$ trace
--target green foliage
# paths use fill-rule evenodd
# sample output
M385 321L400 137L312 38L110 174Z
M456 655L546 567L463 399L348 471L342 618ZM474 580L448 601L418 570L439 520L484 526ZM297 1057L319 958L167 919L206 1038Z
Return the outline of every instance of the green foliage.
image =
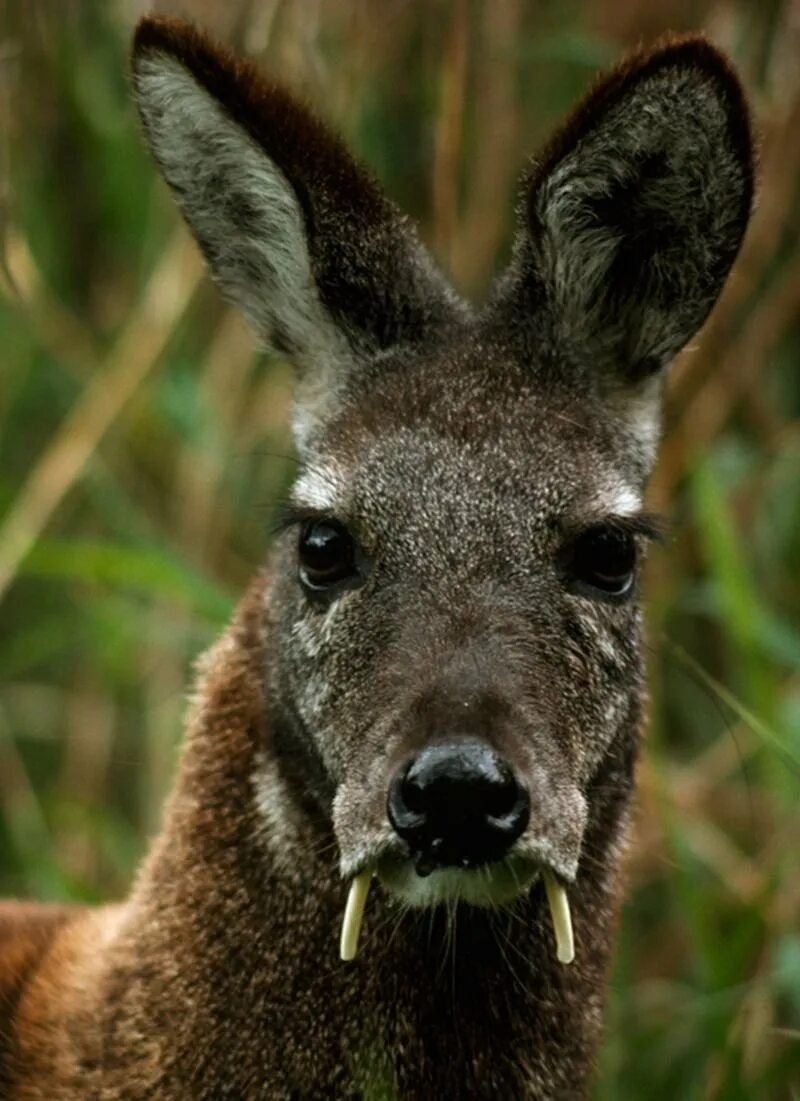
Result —
M515 178L525 156L586 85L597 66L668 27L708 26L733 51L753 96L762 142L761 204L733 280L699 342L676 366L668 404L666 443L651 498L674 522L666 547L653 553L647 578L652 716L640 778L640 798L597 1099L754 1099L800 1098L800 892L798 886L800 747L800 150L800 51L790 3L581 3L524 5L517 0L377 5L194 3L181 4L321 103L409 209L461 286L477 295L509 242ZM274 508L291 475L288 368L259 358L245 332L210 288L140 142L124 71L134 3L30 4L15 0L5 8L0 47L0 334L0 894L92 901L124 892L169 783L193 661L224 623L249 574L264 560Z

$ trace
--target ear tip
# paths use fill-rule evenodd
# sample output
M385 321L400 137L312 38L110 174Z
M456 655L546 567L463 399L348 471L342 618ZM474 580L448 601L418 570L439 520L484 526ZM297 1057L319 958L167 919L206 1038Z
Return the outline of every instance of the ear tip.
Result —
M201 86L221 100L240 99L250 102L265 98L271 89L252 62L234 56L230 50L190 21L151 13L141 18L134 31L131 50L131 64L137 89L144 62L159 57L177 62L190 73Z
M649 46L643 46L629 55L628 61L633 68L645 67L654 61L661 61L676 65L686 64L707 63L714 67L722 62L729 68L730 64L721 50L711 42L706 34L699 32L680 32L668 31L654 40Z
M636 52L621 63L620 69L624 75L640 79L645 78L665 69L682 69L691 70L713 81L730 106L741 113L749 123L749 111L741 80L732 61L723 50L710 41L705 35L697 33L678 34L670 33L663 36L649 47Z
M748 211L752 208L758 164L758 151L750 106L741 79L733 62L727 53L701 34L669 35L663 42L663 48L674 64L684 65L702 73L712 80L723 101L727 116L730 139L737 149L745 194L745 200Z
M177 52L181 47L185 48L190 41L199 38L199 33L193 25L186 21L153 14L142 16L136 26L132 42L132 55L134 59L141 54L153 51Z
M140 18L133 35L131 53L131 63L134 75L138 75L142 61L157 55L176 61L187 70L214 97L226 103L235 102L236 108L231 113L238 117L242 112L256 115L272 101L287 102L295 99L290 92L279 85L268 81L251 59L236 56L230 49L190 21L166 16L151 14Z
M671 33L663 35L648 47L641 47L625 57L611 72L600 78L596 92L618 94L621 90L670 70L682 70L695 73L698 77L712 82L730 110L738 112L749 126L749 110L740 78L732 62L725 52L700 33Z
M730 103L745 114L749 114L741 81L731 59L705 35L697 33L668 33L655 41L650 47L641 49L622 61L620 68L621 74L639 79L652 75L664 69L689 69L711 79Z
M234 60L227 50L190 21L154 14L142 16L135 29L131 49L131 66L135 73L141 61L147 56L160 53L174 58L193 71L211 71L233 65Z
M668 33L648 46L643 46L624 56L618 64L600 75L583 99L545 147L543 152L523 177L523 202L531 203L533 194L552 166L590 130L606 112L622 99L637 85L671 71L694 72L698 78L711 84L725 111L729 138L737 153L749 207L752 200L756 159L750 112L741 81L731 60L702 33Z
M752 176L755 155L750 108L739 76L733 62L725 52L702 33L668 33L660 38L649 48L632 57L629 64L639 78L667 68L693 70L712 81L725 104L731 135L737 144L741 161L749 163Z

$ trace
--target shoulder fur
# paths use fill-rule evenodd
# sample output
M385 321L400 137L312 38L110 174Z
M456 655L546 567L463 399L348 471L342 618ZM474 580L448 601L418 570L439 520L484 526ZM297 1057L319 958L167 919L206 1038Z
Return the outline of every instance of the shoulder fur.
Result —
M61 931L76 920L82 911L77 908L0 901L0 1096L6 1097L10 1086L10 1065L16 1045L17 1010L33 977L38 971Z

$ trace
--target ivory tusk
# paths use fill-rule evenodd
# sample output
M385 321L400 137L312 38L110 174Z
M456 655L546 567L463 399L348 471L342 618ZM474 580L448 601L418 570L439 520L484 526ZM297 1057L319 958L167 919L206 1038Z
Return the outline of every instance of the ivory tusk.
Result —
M542 874L555 934L557 959L563 964L570 964L574 959L575 953L573 932L569 902L565 888L549 870L543 870Z
M342 924L340 942L340 956L343 961L351 961L356 957L360 932L364 910L370 887L372 875L371 871L365 871L354 878L351 883L348 895Z

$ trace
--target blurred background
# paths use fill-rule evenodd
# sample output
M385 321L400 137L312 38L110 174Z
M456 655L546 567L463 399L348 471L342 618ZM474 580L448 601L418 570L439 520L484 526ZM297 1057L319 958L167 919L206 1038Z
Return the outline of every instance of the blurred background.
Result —
M761 198L741 256L713 318L672 370L665 442L650 501L674 521L667 545L650 556L647 586L652 714L642 766L635 835L596 1098L800 1099L800 80L799 0L382 0L165 0L154 8L193 17L319 103L408 211L461 291L478 298L508 249L517 173L597 71L629 47L666 31L702 28L732 55L749 90L761 143ZM122 894L154 827L173 768L193 661L220 630L251 573L264 558L275 507L291 473L287 418L291 382L287 365L260 357L242 323L223 306L142 146L129 94L126 55L140 0L4 0L0 30L0 894L90 901Z

